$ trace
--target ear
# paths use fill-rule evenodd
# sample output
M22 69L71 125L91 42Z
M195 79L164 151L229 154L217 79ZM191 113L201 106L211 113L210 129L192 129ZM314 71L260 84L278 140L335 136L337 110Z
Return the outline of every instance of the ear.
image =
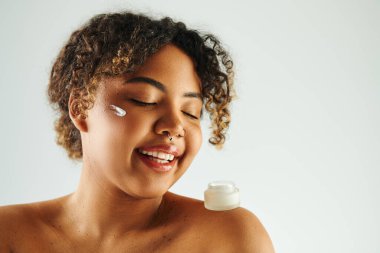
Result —
M71 120L77 129L81 132L87 132L88 130L86 118L83 114L80 113L81 102L80 99L71 92L70 94L68 106L69 111L69 115Z

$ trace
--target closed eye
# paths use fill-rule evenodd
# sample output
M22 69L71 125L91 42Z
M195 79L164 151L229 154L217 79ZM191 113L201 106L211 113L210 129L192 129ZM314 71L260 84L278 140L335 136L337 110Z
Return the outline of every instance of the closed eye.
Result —
M182 111L183 113L192 119L198 120L199 118L191 114L184 111Z
M128 100L135 104L139 106L143 106L145 107L150 106L154 106L158 104L156 103L151 103L145 102L138 100L134 99L130 99ZM200 119L198 117L184 111L182 111L185 115L192 119L196 120Z
M129 99L130 101L139 106L153 106L157 104L158 103L149 103L141 101L134 99Z

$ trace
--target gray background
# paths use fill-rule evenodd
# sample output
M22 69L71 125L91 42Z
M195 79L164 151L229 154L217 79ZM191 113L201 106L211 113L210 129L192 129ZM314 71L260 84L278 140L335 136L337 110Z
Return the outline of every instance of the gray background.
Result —
M45 94L49 72L54 59L72 31L96 13L126 9L142 11L156 16L169 15L203 31L213 32L222 40L233 56L236 68L236 84L239 98L232 107L233 119L225 149L218 152L205 141L198 156L184 176L170 190L176 193L201 199L208 182L219 179L233 180L241 190L242 206L254 212L261 220L270 234L277 252L347 252L380 252L380 176L380 122L379 117L380 101L380 29L380 1L333 1L329 0L295 1L288 0L266 1L147 1L93 1L28 1L2 0L0 4L0 60L1 72L0 113L1 117L0 146L0 205L38 201L57 197L72 192L78 183L80 164L69 161L63 149L56 146L53 125L54 114L48 105ZM204 121L204 139L208 138L208 122Z

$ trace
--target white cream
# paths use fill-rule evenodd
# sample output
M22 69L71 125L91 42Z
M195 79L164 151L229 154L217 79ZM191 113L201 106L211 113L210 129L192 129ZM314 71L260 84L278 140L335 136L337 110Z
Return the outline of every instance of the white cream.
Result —
M109 106L110 108L115 114L116 115L120 117L124 117L126 115L126 111L119 107L112 104Z

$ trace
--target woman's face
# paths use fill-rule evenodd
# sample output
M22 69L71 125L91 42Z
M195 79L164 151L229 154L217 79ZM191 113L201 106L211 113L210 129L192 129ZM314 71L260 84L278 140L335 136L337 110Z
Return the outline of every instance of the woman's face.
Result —
M147 60L145 64L135 73L117 77L103 79L98 88L94 107L88 112L87 125L87 131L82 134L84 161L89 166L90 170L103 185L115 186L115 189L137 198L148 198L162 196L183 174L189 166L197 153L202 142L202 137L200 123L200 117L202 106L200 82L191 59L183 52L172 44L165 46ZM126 111L126 116L118 116L109 105L114 105ZM173 162L166 163L174 156ZM159 159L151 156L157 156L161 155ZM171 142L168 135L173 137ZM162 156L164 154L170 154L170 156Z

